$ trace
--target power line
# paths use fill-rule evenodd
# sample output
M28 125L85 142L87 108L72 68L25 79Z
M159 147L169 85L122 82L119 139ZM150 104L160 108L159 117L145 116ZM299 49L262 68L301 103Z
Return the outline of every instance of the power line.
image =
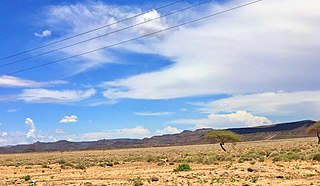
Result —
M58 48L51 50L35 55L29 57L23 58L19 60L14 61L0 65L0 68L3 67L18 63L24 61L38 57L48 54L68 48L84 43L100 38L116 33L132 28L157 20L161 18L165 17L182 12L207 3L211 2L213 0L208 0L201 2L184 8L159 16L152 19L131 25L117 30L109 32L105 34L100 35L84 40L68 45Z
M115 22L110 24L104 25L91 30L86 31L75 35L58 40L38 47L33 48L23 51L17 53L1 58L0 57L0 61L3 60L18 56L24 54L49 46L69 40L86 34L97 31L98 30L112 26L117 24L123 22L139 17L154 10L160 10L166 8L184 1L185 0L179 0L174 2L173 2L147 11L141 13Z
M196 22L213 17L214 17L221 14L229 12L257 3L262 1L264 0L258 0L254 1L251 1L251 2L240 5L215 13L195 19L173 26L157 31L150 33L137 37L120 42L110 45L100 48L82 53L68 57L42 64L33 66L31 67L16 71L6 74L7 75L12 75L26 71L27 71L45 66L57 63L64 61L82 56L91 53L110 48L126 43L137 40L154 35L163 32L174 29L175 28Z

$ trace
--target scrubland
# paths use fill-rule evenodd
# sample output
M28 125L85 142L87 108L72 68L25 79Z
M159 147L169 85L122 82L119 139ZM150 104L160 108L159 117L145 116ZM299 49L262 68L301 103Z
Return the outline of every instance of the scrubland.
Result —
M83 185L87 186L94 185L100 186L107 185L243 185L285 185L290 186L297 185L320 185L320 147L316 142L316 138L299 138L292 139L268 141L243 142L235 144L225 144L227 152L223 152L218 144L186 146L164 147L111 150L56 152L13 154L0 154L0 185L56 186L65 185Z

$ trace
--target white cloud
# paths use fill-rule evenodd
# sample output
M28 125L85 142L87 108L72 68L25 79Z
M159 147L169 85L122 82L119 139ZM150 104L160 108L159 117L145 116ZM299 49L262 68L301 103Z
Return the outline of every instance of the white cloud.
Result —
M9 113L13 113L18 111L19 110L12 108L14 109L10 109L6 111Z
M25 123L29 128L29 130L26 135L27 135L27 138L35 138L36 134L36 128L34 123L32 119L30 118L26 118Z
M29 128L27 132L19 131L0 132L0 146L22 144L28 144L33 143L37 141L46 142L53 142L59 140L66 139L69 141L92 141L104 139L117 139L122 138L141 139L146 137L150 137L154 135L159 135L179 133L183 131L171 126L167 126L161 129L158 129L154 131L151 131L143 126L139 126L131 128L114 129L103 131L90 132L79 134L73 134L67 133L62 129L58 128L53 131L55 136L51 136L49 133L43 132L37 130L33 121L28 117L25 122Z
M167 126L162 129L158 129L155 131L155 135L159 135L170 134L182 133L180 132L184 131L171 126Z
M107 5L100 2L91 2L89 3L83 3L55 6L51 6L47 9L47 13L45 23L58 30L56 32L62 32L69 36L84 32L105 25L113 23L117 20L125 19L133 10ZM115 59L111 52L105 51L97 51L97 52L82 56L79 58L80 60L67 61L65 68L70 70L70 72L75 74L92 68L95 68L107 63L112 63ZM69 56L74 55L92 50L115 43L118 38L113 34L106 38L97 39L92 42L88 42L69 48L61 50L62 54ZM67 45L110 32L119 27L120 26L116 24L111 27L102 30L87 34L65 42Z
M119 20L126 19L135 15L140 14L144 11L139 8L126 6L114 6L101 2L89 2L83 3L53 6L47 9L47 18L44 23L57 30L55 31L65 33L70 36L106 25L112 24ZM79 45L61 50L62 54L70 55L74 55L117 43L148 33L153 32L166 27L166 20L161 18L133 28L121 31L121 32L110 34L106 37L101 37L90 42L83 43ZM67 61L70 63L66 63L65 68L70 70L70 73L79 73L93 68L97 68L104 64L113 63L117 63L117 55L109 50L102 50L92 53L79 57L80 60ZM67 45L93 37L105 34L136 24L153 19L160 16L160 13L155 10L151 11L133 19L128 20L124 22L115 24L109 27L76 38L66 42ZM135 45L135 43L131 44L113 47L114 48L140 52L145 51L151 52L149 48L139 44Z
M227 114L209 114L207 118L193 119L183 119L172 121L173 123L180 124L190 124L195 125L195 128L216 128L214 129L223 128L246 127L251 126L256 126L268 124L272 124L272 123L268 118L259 116L255 116L248 112L244 111L238 111L233 113Z
M71 123L78 122L78 117L75 115L72 115L68 116L64 116L60 121L60 123Z
M18 99L21 100L28 102L37 103L66 103L77 102L91 97L97 93L94 89L89 89L84 91L82 90L61 90L63 91L58 90L38 89L27 89L22 91L22 93L18 95Z
M136 30L136 31L142 35L143 35L155 32L166 28L167 26L164 19L159 18L161 15L155 10L153 10L149 12L144 14L144 15L137 17L135 21L135 24L143 23L144 22L148 22L144 24L134 29ZM157 19L158 18L160 19Z
M0 132L0 146L14 145L21 144L29 144L34 143L38 141L45 142L53 142L58 140L52 136L48 135L48 134L37 131L35 136L33 137L27 137L27 133L23 131L9 131L7 132Z
M38 87L52 85L66 84L69 82L65 81L54 81L42 82L38 82L30 80L23 79L13 76L4 75L0 76L0 87Z
M51 36L52 32L49 30L44 30L40 33L34 33L35 36L41 38Z
M197 105L201 107L200 109L202 112L209 113L230 112L234 112L238 110L245 110L255 114L273 116L291 116L293 117L298 116L304 119L313 119L318 120L320 111L320 91L300 91L298 92L271 92L255 94L233 96L233 97L218 100L207 103L201 103Z
M49 134L41 131L37 129L35 124L31 118L26 118L25 123L28 127L27 131L10 131L0 132L0 146L14 145L21 144L29 144L34 143L38 141L47 142L53 142L58 140Z
M26 138L26 133L21 131L17 131L15 132L0 132L0 146L13 145L19 144L23 144L28 143L28 140Z
M315 75L320 64L315 60L319 58L320 40L318 33L320 32L318 11L317 6L320 2L313 0L284 0L280 3L275 0L262 2L231 12L165 33L159 37L149 38L117 47L131 52L148 53L158 54L172 60L173 64L157 71L149 72L103 83L105 89L104 96L110 99L130 98L141 99L163 99L224 93L235 94L275 91L283 90L288 91L317 90L316 84L320 81L320 77ZM135 7L117 6L111 6L101 2L91 2L66 5L52 6L47 10L46 23L70 35L123 19L143 11ZM160 29L177 24L180 20L190 20L194 18L223 10L246 2L243 0L239 0L221 4L215 3L202 8L158 20L118 34L113 34L73 48L63 50L63 54L74 55L86 51L122 41L139 35L143 32L148 33L153 29ZM71 61L65 64L74 74L109 63L114 63L117 56L110 50L97 52L84 57L79 61ZM152 11L142 16L125 23L116 24L109 28L90 34L86 38L104 34L140 21L150 20L160 15L158 11ZM80 37L76 41L84 39ZM282 7L291 7L286 9Z
M66 132L62 129L55 129L54 132L58 134L64 134Z
M150 131L142 126L138 126L134 128L128 128L111 130L96 132L90 132L79 135L69 135L69 138L73 140L74 141L89 141L102 139L106 139L125 138L141 138L148 137L151 135Z
M92 107L104 105L113 105L118 103L118 101L116 100L107 100L103 98L99 99L90 99L87 103L87 105Z
M6 132L2 132L0 136L3 137L9 136L8 135L8 133Z
M160 116L171 115L174 113L172 112L136 112L133 114L140 116Z
M103 95L110 99L130 98L139 99L163 99L223 93L238 94L257 92L280 91L278 90L290 91L319 90L320 76L317 76L320 65L316 59L320 59L320 38L318 34L320 30L320 18L318 14L319 1L311 0L304 1L296 0L285 0L281 1L271 0L257 4L185 27L180 28L179 31L172 32L160 40L141 44L155 53L172 59L174 64L166 68L104 83L106 90ZM232 2L217 6L213 5L203 10L203 14L216 12L244 2L242 1ZM282 7L291 7L285 9Z

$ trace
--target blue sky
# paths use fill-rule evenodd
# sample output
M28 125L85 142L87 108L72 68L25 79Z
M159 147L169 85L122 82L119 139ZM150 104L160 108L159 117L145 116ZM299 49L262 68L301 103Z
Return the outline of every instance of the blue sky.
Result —
M62 62L18 73L12 73L23 69L68 57L161 30L178 24L249 2L244 0L216 1L119 32L72 47L10 65L0 67L0 146L56 140L85 141L118 138L141 138L208 127L215 128L244 127L307 119L319 120L320 106L320 77L318 73L320 67L319 58L320 40L318 36L320 32L320 2L313 0L284 0L280 2L275 0L266 0L241 9L145 38ZM145 12L142 16L78 37L5 60L1 60L0 64L4 64L35 55L158 17L202 1L185 1L160 10L151 10L174 1L49 1L12 1L6 0L1 2L0 11L0 58L50 43Z

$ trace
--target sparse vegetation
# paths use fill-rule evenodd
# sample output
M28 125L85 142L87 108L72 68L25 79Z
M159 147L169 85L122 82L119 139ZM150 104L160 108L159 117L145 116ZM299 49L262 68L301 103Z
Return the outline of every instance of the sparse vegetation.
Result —
M257 182L259 177L255 177L257 176L253 177L252 177L250 181L250 182L255 183Z
M189 165L190 164L180 164L177 168L173 170L174 172L185 171L191 171L191 169Z
M22 179L25 181L29 181L31 179L30 175L25 175L27 176L22 176L21 180Z
M58 152L23 154L0 154L0 166L2 173L0 176L0 185L26 185L31 184L31 180L37 180L37 185L52 186L54 182L57 185L103 185L105 179L111 179L110 184L117 185L123 184L138 185L148 185L155 181L157 185L238 185L246 184L254 185L254 183L261 185L269 185L267 183L274 185L280 181L287 185L292 185L293 183L297 185L320 185L318 173L316 170L320 170L320 165L316 161L320 160L319 146L315 143L315 138L307 138L305 139L297 139L270 141L248 142L244 142L237 144L237 148L242 150L230 150L226 152L222 151L218 144L174 147L131 149L96 151L64 152L62 154ZM27 183L24 175L29 175ZM154 175L158 179L152 179ZM26 169L26 167L31 167L31 169ZM106 166L110 164L114 166Z
M226 150L223 145L228 142L232 142L233 143L241 141L241 136L237 134L236 133L229 130L212 130L205 134L205 139L212 141L218 141L220 144L220 146L225 152Z
M145 181L145 179L143 178L138 177L134 178L130 178L129 180L130 184L131 182L133 186L142 186L143 185L143 181Z
M318 144L320 144L320 121L317 122L307 128L306 133L307 134L309 135L313 133L317 133L316 134L318 138Z
M320 153L317 153L312 156L312 160L320 161Z

